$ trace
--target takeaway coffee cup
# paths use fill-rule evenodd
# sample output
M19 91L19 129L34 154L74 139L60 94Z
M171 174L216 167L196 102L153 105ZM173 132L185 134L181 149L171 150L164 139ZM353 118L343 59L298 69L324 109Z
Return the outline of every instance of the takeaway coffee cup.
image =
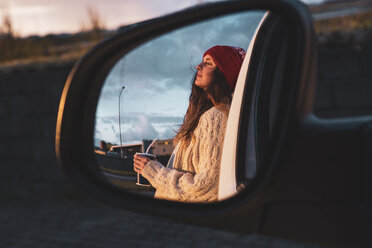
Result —
M145 186L151 186L151 185L147 179L140 175L140 173L137 173L137 181L136 185ZM141 156L146 157L152 160L155 160L156 159L156 155L145 153L136 153L137 156Z

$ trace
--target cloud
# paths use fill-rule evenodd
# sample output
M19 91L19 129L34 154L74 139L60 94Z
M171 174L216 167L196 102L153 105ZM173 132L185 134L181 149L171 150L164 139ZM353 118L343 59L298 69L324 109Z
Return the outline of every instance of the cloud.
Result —
M133 123L138 122L139 118L144 118L151 123L157 124L162 123L182 123L183 121L183 117L179 116L169 116L165 115L157 114L148 115L144 113L132 112L123 112L121 116L121 124L129 124ZM119 118L118 120L118 116L107 116L103 117L98 117L97 121L98 123L107 124L111 124L115 123L115 125L118 124Z
M176 130L175 130L172 128L167 128L165 131L160 134L160 138L162 139L166 139L173 138L176 134Z
M142 113L123 113L123 118L121 118L121 122L122 138L123 142L128 143L138 142L144 139L152 139L156 138L163 139L174 138L175 132L183 121L183 117L177 116L169 116L157 114L149 115ZM120 143L120 137L118 120L118 116L108 116L106 117L99 117L96 119L95 138L96 141L103 140L113 143Z
M58 6L51 5L47 6L43 5L25 6L19 6L15 5L10 8L11 14L15 16L16 19L18 15L19 16L22 16L29 15L33 16L37 14L43 14L56 11L57 9L58 11Z
M132 122L132 127L125 131L122 136L125 137L126 142L127 141L139 141L143 139L154 139L159 137L159 133L158 133L145 115L138 115L136 120Z
M126 85L132 89L138 89L141 93L164 92L177 88L184 89L190 89L191 81L196 70L195 67L201 60L204 51L217 44L225 45L238 46L247 49L251 37L264 11L251 13L230 15L226 17L217 18L180 29L154 39L133 50L117 63L110 73L106 80L103 95L110 97L117 95L121 85Z

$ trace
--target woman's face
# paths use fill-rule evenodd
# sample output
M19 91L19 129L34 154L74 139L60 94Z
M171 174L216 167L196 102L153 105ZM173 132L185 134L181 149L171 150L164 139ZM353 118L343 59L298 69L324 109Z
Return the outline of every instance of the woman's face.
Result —
M196 66L197 71L197 75L195 81L195 85L205 90L208 88L211 83L213 79L214 70L218 67L217 66L210 55L209 56L208 54L204 56L203 60L200 64Z

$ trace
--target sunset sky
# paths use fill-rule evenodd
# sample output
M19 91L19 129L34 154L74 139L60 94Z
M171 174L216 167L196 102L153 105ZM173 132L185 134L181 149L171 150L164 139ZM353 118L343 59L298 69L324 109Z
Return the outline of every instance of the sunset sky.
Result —
M90 7L98 11L107 28L116 28L119 26L148 19L198 4L204 2L215 2L219 0L122 0L30 0L0 0L0 6L2 6L0 13L1 22L4 8L8 10L13 22L15 31L22 36L26 36L35 34L39 35L43 35L51 33L76 32L81 30L84 25L87 25L88 21L87 8ZM303 2L316 2L321 0L306 0Z
M107 28L116 28L119 26L140 21L161 15L181 9L203 2L208 2L208 0L179 0L175 1L155 0L98 0L5 0L0 0L0 6L2 6L2 10L0 14L2 18L5 9L7 9L12 19L15 30L19 35L24 36L35 34L42 35L51 33L74 32L80 31L84 25L88 24L87 8L90 7L98 11Z

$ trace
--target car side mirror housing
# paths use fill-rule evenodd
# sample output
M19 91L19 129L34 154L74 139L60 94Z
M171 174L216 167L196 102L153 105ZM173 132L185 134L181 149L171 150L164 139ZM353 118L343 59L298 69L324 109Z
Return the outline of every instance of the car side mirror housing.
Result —
M258 232L262 220L261 215L265 204L269 204L276 187L276 174L280 169L280 163L287 154L285 148L291 145L293 135L298 131L299 125L311 111L315 85L316 51L314 34L311 17L305 5L297 1L275 0L254 0L252 1L229 1L204 4L165 16L128 26L120 30L117 34L98 44L75 65L68 78L61 99L58 114L56 137L56 151L59 162L65 173L77 187L94 199L113 206L143 213L175 219L195 224L224 229L248 232ZM159 38L203 22L215 20L219 18L243 15L243 13L261 13L247 46L247 54L240 73L229 115L228 129L230 134L226 135L221 170L224 174L225 181L220 181L220 192L224 186L228 185L219 201L195 203L157 200L133 192L119 187L107 178L107 174L114 169L97 160L99 153L95 139L98 122L97 117L102 90L116 65L123 59L127 59L130 55ZM116 151L114 145L102 152L106 155L111 152L109 158L112 164L115 156L123 156L122 143ZM254 173L249 166L249 159L255 155ZM225 33L219 33L216 25L216 34L224 37ZM119 85L117 97L123 88ZM234 37L238 39L241 34L236 33ZM251 147L255 147L253 152L247 151ZM130 75L124 70L125 76ZM164 140L170 137L162 136Z

